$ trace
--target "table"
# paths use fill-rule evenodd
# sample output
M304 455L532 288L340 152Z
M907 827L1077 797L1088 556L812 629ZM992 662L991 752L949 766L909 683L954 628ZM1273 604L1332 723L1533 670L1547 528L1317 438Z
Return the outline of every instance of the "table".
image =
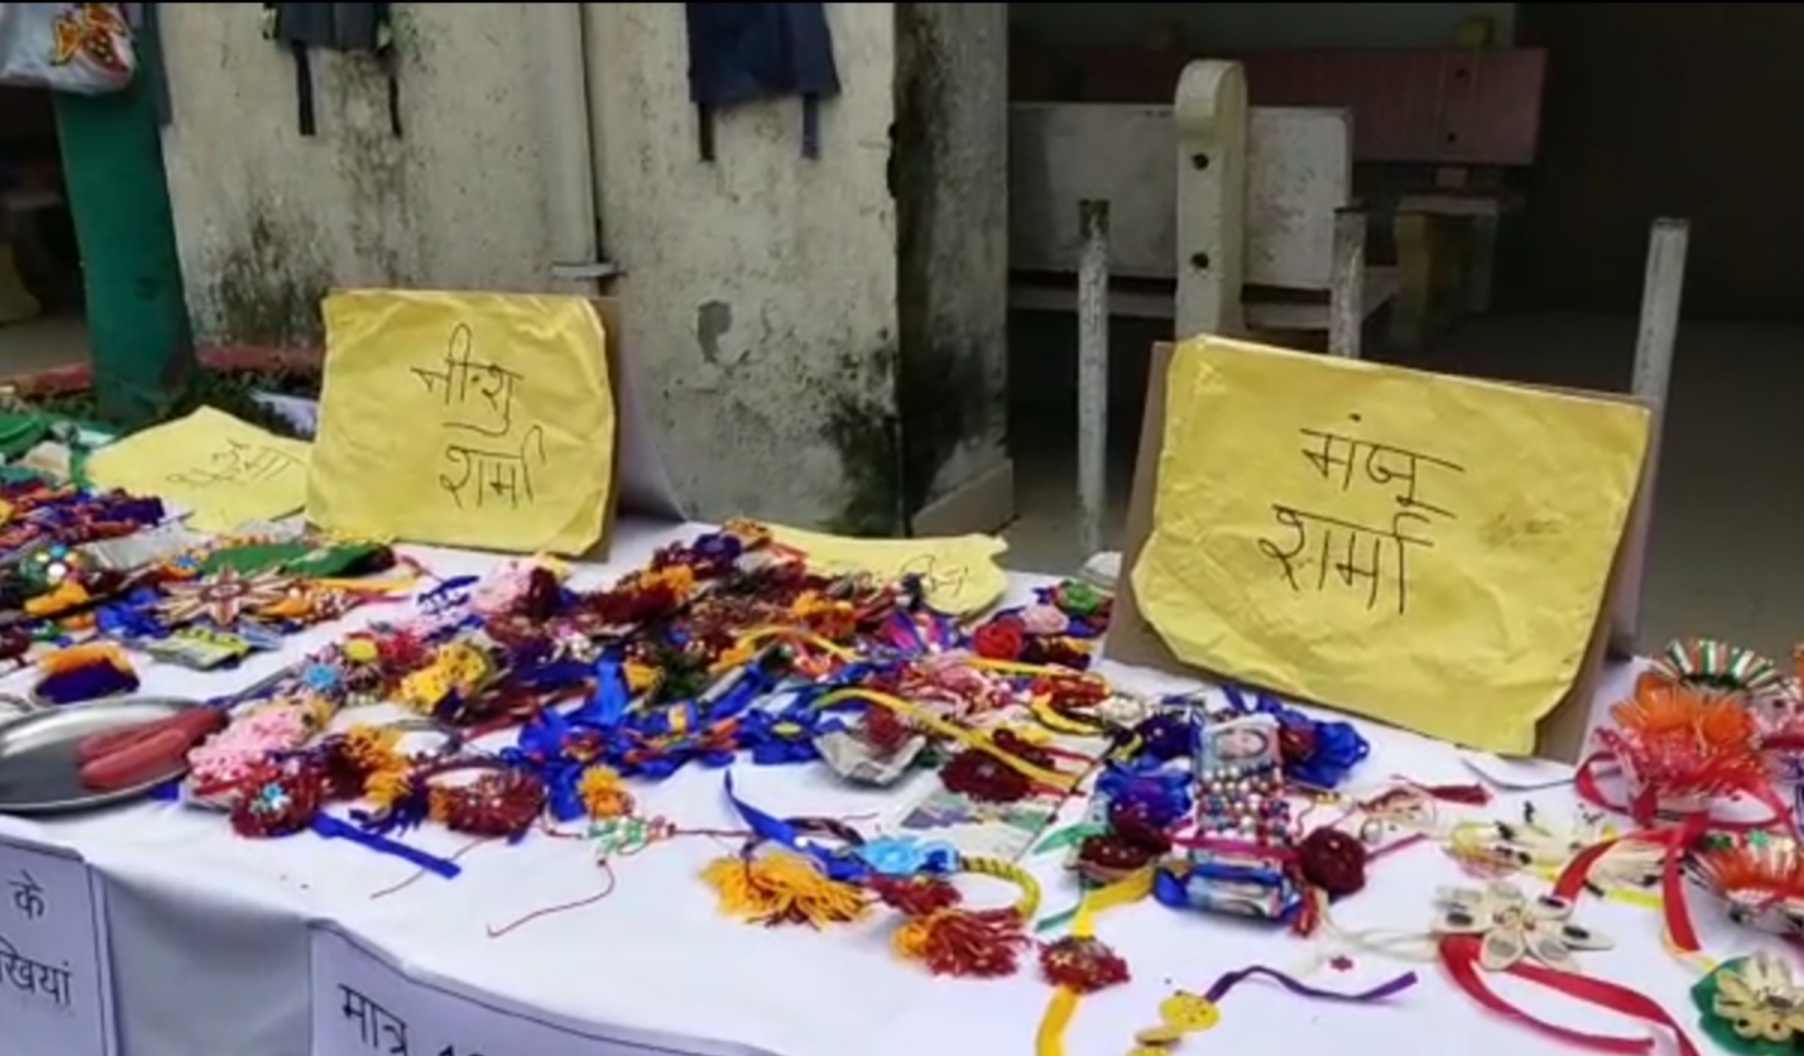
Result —
M309 1001L338 1001L337 994L309 994L309 927L325 920L394 954L411 973L506 1006L591 1025L614 1040L584 1052L759 1052L801 1056L1027 1053L1052 990L1030 971L999 981L938 979L890 953L888 918L826 932L750 927L720 916L698 872L724 849L703 838L671 842L620 864L612 896L490 939L483 930L544 906L592 895L603 885L580 842L532 836L516 847L484 846L465 854L460 878L426 878L380 901L370 896L413 872L404 862L310 834L259 843L235 837L223 818L167 804L146 803L106 813L34 823L0 818L0 834L74 848L101 877L110 929L120 1056L309 1056ZM1550 1043L1474 1006L1430 965L1415 965L1423 983L1386 1005L1346 1007L1296 998L1273 987L1248 984L1226 999L1219 1027L1184 1042L1176 1053L1273 1052L1333 1041L1337 1053L1388 1053L1407 1034L1457 1040L1473 1056L1548 1052ZM1314 949L1284 930L1144 905L1100 916L1097 933L1128 959L1135 981L1084 1000L1065 1038L1071 1056L1126 1053L1136 1030L1157 1023L1156 1005L1176 986L1200 991L1222 973L1256 963L1296 972ZM1582 955L1588 972L1643 991L1689 1024L1692 971L1662 950L1657 913L1621 903L1586 900L1576 919L1617 939L1614 950ZM1436 848L1422 844L1375 865L1370 886L1336 910L1342 926L1427 930L1435 885L1471 882ZM820 767L757 767L743 761L734 767L740 794L777 814L848 814L894 810L902 796L846 789ZM1375 751L1354 781L1375 784L1396 773L1424 783L1470 783L1475 777L1453 750L1414 735L1366 726ZM690 826L730 825L721 772L690 768L660 786L634 785L641 802ZM611 562L579 572L578 585L636 567L658 546L699 529L628 522L618 524ZM1523 1008L1576 1028L1631 1035L1636 1027L1504 978L1493 984ZM152 667L145 674L145 691L216 695L259 680L285 660L269 655L226 678ZM1739 931L1701 899L1695 916L1707 950L1726 956L1767 940ZM1324 971L1313 981L1337 989L1363 989L1403 970L1399 963L1356 952L1350 972ZM1075 903L1076 888L1047 854L1026 862L1046 886L1043 914ZM1181 679L1117 667L1104 671L1128 689L1160 693L1195 688ZM418 549L430 569L447 576L487 568L493 557ZM464 839L432 828L407 839L433 854L455 854ZM1548 817L1563 817L1573 798L1565 788L1531 796ZM308 649L345 633L344 622L297 638L294 650ZM1632 673L1623 669L1599 699L1623 693ZM1496 817L1517 810L1507 796L1486 811ZM1047 577L1015 576L1019 595ZM352 622L381 615L366 608Z

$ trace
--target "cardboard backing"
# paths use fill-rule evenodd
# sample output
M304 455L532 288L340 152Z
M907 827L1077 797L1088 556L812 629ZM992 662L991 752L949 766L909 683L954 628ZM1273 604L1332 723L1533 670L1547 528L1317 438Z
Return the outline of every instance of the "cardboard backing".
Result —
M1170 342L1154 345L1142 429L1138 447L1111 627L1103 645L1106 659L1178 673L1197 673L1216 681L1235 681L1233 673L1204 671L1179 660L1137 609L1131 574L1150 533L1164 429L1168 370L1174 347ZM1632 616L1620 603L1626 582L1639 581L1645 556L1649 514L1645 497L1652 470L1653 444L1649 445L1650 458L1645 461L1587 650L1572 687L1537 727L1535 755L1575 763L1585 745L1593 700L1605 668L1612 640L1627 641L1626 625L1632 624ZM1638 402L1623 394L1564 389L1558 390L1593 398ZM1333 708L1323 701L1303 702Z

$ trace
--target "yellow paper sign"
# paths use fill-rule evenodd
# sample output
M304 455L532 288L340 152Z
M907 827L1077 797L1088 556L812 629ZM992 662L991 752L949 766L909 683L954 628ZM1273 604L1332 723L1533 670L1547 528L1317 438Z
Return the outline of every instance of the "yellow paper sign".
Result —
M1461 744L1512 754L1532 751L1536 727L1572 686L1588 648L1647 449L1650 418L1637 406L1205 338L1180 344L1171 357L1152 531L1130 575L1141 613L1180 660L1285 693L1318 701Z
M190 510L189 523L199 531L228 532L247 522L279 518L299 510L305 503L310 444L283 438L211 407L203 407L183 418L133 434L95 452L87 461L86 472L95 485L105 488L121 488L140 495L160 497L176 507Z
M772 525L775 542L806 553L810 568L829 576L867 574L886 580L895 580L909 574L921 575L929 604L948 614L966 615L984 610L1001 598L1007 588L1007 576L995 560L1007 549L1003 540L987 535L909 539L859 539L836 536Z
M592 301L578 297L481 293L369 290L333 294L323 302L327 349L320 417L307 494L307 513L321 527L421 542L518 552L581 553L601 539L613 486L616 418L602 320Z

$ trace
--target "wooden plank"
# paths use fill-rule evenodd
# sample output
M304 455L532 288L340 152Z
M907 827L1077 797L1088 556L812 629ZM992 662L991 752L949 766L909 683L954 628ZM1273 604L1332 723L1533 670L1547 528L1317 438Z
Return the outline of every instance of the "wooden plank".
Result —
M1250 98L1257 106L1345 107L1353 111L1355 126L1354 156L1358 162L1381 162L1519 166L1532 165L1537 149L1548 53L1540 48L1486 50L1460 49L1277 51L1252 53L1240 57L1246 68Z

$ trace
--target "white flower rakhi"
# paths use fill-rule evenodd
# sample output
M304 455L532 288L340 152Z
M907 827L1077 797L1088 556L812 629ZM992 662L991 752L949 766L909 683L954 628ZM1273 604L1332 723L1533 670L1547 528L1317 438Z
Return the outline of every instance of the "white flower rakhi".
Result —
M1607 937L1568 922L1574 908L1571 902L1550 894L1530 899L1516 885L1499 881L1482 889L1446 888L1436 896L1442 908L1435 929L1437 936L1476 936L1480 943L1478 964L1490 971L1505 971L1528 957L1552 969L1571 971L1577 966L1573 951L1609 949L1612 944Z
M1496 881L1481 889L1449 888L1438 893L1439 910L1434 930L1440 959L1453 981L1480 1005L1507 1016L1542 1035L1594 1051L1622 1052L1645 1046L1645 1040L1581 1032L1549 1023L1521 1010L1493 991L1483 980L1488 972L1506 973L1591 1004L1669 1030L1681 1056L1697 1056L1698 1050L1669 1013L1657 1002L1624 987L1577 973L1575 951L1609 948L1608 938L1571 922L1573 902L1552 894L1531 898L1512 882Z

